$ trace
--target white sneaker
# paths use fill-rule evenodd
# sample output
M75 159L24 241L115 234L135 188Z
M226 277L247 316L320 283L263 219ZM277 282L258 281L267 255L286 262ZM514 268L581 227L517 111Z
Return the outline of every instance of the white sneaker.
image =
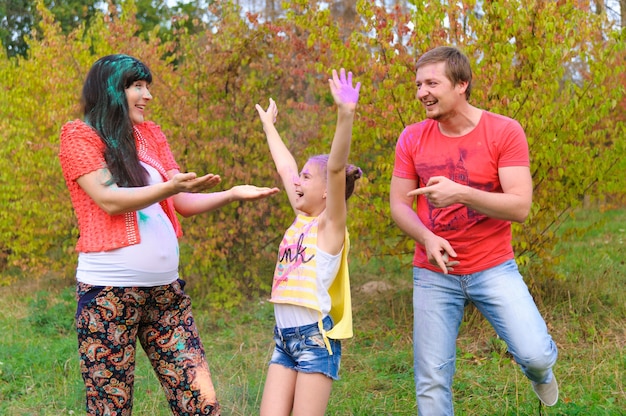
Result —
M531 381L534 392L542 403L547 406L552 406L556 404L558 400L559 393L557 381L555 376L553 374L552 379L549 383L538 383Z

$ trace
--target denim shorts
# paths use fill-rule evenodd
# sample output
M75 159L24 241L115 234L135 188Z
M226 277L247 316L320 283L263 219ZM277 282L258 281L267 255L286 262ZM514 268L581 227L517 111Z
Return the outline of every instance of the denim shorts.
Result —
M334 380L338 380L341 355L341 344L339 340L328 338L333 354L331 355L326 347L323 337L319 330L318 323L298 327L288 328L274 328L274 334L275 348L269 364L278 364L302 373L320 373ZM323 319L323 327L327 331L333 327L332 319L328 316Z

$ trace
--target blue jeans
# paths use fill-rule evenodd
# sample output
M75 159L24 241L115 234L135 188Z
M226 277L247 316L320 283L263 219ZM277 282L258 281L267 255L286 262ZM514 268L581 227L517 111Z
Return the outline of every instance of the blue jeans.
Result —
M448 275L417 267L413 269L414 283L413 301L414 313L414 366L418 415L431 416L454 415L451 390L456 358L456 341L466 305L472 302L491 324L500 338L506 342L508 349L528 379L544 384L552 379L552 368L557 358L557 349L513 259L494 267L471 275Z

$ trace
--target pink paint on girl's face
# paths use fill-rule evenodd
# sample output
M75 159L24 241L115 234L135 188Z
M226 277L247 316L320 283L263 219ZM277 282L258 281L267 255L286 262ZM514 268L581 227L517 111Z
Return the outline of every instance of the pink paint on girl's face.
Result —
M326 205L325 195L326 189L326 182L325 173L317 163L307 162L303 168L299 177L294 182L296 194L295 205L296 209L310 216L318 216L325 209Z
M149 84L144 80L137 80L125 90L129 111L129 116L133 124L140 124L144 122L144 111L147 104L152 98L152 96L149 90Z

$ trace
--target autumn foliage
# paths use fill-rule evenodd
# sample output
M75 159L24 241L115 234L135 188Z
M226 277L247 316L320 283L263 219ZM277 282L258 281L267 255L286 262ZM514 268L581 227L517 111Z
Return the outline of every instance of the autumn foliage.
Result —
M76 224L57 158L59 130L64 122L81 117L78 104L82 83L89 68L101 56L112 53L130 53L148 64L154 76L148 117L163 127L182 170L220 174L223 187L246 183L267 186L279 186L254 104L266 106L270 96L279 104L278 129L301 164L311 155L328 151L337 115L326 83L332 68L346 67L363 84L355 126L351 162L360 166L365 174L350 202L348 224L352 240L352 255L365 261L374 256L405 254L412 250L414 244L400 233L391 220L388 207L388 191L396 139L404 127L423 118L421 106L416 102L413 69L417 56L437 45L457 45L470 56L474 66L473 104L520 120L529 140L535 191L532 215L524 225L515 225L515 246L519 262L549 272L557 227L584 201L623 196L626 185L624 177L624 37L603 18L579 7L579 1L487 1L478 6L475 1L443 2L410 2L415 5L384 8L369 0L358 0L353 19L339 19L315 0L293 0L282 16L269 21L259 14L245 14L229 1L214 1L207 13L214 19L174 24L169 41L159 38L156 31L139 36L134 2L126 1L121 9L101 14L93 24L64 35L50 12L40 5L43 20L37 37L30 40L28 57L0 57L0 270L0 283L9 283L17 276L33 277L64 273L71 282L75 265ZM278 242L293 216L284 193L260 202L233 204L213 213L182 220L185 235L181 241L181 276L192 282L193 289L217 305L232 306L269 290Z

